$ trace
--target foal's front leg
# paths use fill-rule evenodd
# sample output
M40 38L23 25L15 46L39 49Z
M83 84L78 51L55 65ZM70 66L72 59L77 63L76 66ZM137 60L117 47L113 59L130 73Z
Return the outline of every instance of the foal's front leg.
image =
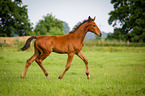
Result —
M72 54L68 54L68 57L66 66L64 71L63 72L58 78L61 79L69 68L70 68L71 64L74 54L75 53L70 53Z

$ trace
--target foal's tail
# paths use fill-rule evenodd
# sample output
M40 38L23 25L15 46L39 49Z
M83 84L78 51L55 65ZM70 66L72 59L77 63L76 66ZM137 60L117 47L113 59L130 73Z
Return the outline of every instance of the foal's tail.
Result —
M25 44L20 50L24 51L28 49L30 46L31 41L34 39L36 39L36 36L32 35L34 36L32 36L29 38L27 40Z

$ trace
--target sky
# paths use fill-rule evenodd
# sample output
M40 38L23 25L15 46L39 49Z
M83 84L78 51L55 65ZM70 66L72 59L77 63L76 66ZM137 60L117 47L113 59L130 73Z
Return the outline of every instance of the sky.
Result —
M45 16L49 13L53 13L51 14L57 18L58 19L67 22L70 28L71 31L72 29L77 23L86 19L90 16L93 18L96 16L96 20L95 21L98 26L99 27L101 31L103 31L107 33L109 32L113 32L113 27L110 25L108 23L109 16L108 13L113 10L113 6L110 2L112 1L110 0L22 0L23 4L24 5L28 5L27 10L28 8L28 14L30 21L30 22L34 24L33 27L39 22L39 20L43 19L43 16Z

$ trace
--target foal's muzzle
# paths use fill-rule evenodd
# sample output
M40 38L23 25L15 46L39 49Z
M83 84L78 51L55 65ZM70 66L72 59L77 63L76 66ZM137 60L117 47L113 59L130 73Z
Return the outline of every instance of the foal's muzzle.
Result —
M103 36L102 35L102 33L97 33L96 35L99 37Z
M102 33L100 33L100 38L102 35Z

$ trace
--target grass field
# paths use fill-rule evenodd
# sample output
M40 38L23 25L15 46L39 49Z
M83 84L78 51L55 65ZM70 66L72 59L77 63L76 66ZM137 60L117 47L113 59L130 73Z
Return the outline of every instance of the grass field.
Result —
M53 53L45 60L44 60L43 64L49 73L50 75L50 80L47 80L45 76L39 66L34 62L29 68L25 78L24 79L20 78L21 74L22 73L27 59L32 56L33 52L30 51L22 52L13 51L9 52L4 52L0 51L0 96L144 96L145 94L145 47L136 48L134 47L92 47L90 48L86 46L83 50L84 55L86 56L89 62L89 68L91 76L91 79L88 80L85 74L85 66L82 60L76 56L74 58L71 67L65 75L61 80L57 79L64 69L66 64L67 56L66 54L59 54Z

